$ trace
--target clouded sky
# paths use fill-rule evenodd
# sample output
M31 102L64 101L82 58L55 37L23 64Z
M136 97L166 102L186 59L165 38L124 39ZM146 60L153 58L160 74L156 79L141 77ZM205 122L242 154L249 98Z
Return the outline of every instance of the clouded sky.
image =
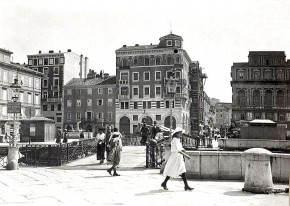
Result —
M115 51L123 45L138 45L159 44L159 38L172 32L183 37L184 43L183 47L194 61L199 61L208 77L206 82L205 89L209 97L217 98L226 102L231 102L230 70L233 62L246 62L249 51L285 51L290 57L290 1L286 0L173 0L108 0L104 1L90 0L0 0L1 5L0 10L0 48L8 49L14 53L13 58L14 62L27 63L27 55L51 50L58 51L65 51L69 49L78 54L82 54L89 58L89 68L98 72L102 69L111 74L115 74Z

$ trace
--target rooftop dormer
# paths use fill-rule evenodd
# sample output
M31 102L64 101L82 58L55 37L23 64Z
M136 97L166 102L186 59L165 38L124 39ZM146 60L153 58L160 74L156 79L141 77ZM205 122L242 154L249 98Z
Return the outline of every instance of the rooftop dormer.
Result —
M183 40L182 37L171 33L167 35L162 37L158 40L160 40L159 46L162 47L167 47L182 48L182 44Z

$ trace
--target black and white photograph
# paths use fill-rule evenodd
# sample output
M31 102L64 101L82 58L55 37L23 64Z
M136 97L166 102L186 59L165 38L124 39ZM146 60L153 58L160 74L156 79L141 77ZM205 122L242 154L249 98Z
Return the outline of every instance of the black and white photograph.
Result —
M290 206L289 186L290 174L290 0L108 0L0 0L0 205L104 205L233 206Z

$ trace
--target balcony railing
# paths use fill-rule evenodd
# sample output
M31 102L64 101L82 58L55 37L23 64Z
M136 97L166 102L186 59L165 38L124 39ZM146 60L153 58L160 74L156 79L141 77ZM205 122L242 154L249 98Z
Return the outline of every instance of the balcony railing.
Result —
M46 102L47 101L48 102L61 102L64 100L61 98L47 98ZM42 101L45 101L45 100L43 97Z
M247 110L254 109L290 109L290 107L286 107L285 105L285 107L279 106L232 106L232 109L239 109L243 110L247 109L245 110L249 109Z
M130 99L130 95L118 95L118 99L121 100L129 100Z
M128 85L129 83L129 81L127 80L119 80L119 84L122 85Z

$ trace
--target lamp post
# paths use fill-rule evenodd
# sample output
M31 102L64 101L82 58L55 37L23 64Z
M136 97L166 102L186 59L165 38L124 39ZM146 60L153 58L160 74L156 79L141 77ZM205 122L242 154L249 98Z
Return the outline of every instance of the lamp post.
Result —
M13 91L14 94L12 96L12 102L8 102L8 113L13 113L13 131L11 140L9 142L8 152L7 161L7 169L11 170L18 169L18 150L16 136L16 132L15 128L16 118L17 113L21 113L21 103L19 102L17 102L19 93L19 89L21 88L21 85L18 84L18 80L19 79L15 78L13 83L10 86L10 87Z
M169 104L170 112L170 134L169 136L171 140L172 134L171 136L172 130L172 104L174 100L174 96L176 92L177 82L175 77L171 76L170 77L168 80L167 85L167 94L168 94L173 97L171 98L170 99L170 106Z

